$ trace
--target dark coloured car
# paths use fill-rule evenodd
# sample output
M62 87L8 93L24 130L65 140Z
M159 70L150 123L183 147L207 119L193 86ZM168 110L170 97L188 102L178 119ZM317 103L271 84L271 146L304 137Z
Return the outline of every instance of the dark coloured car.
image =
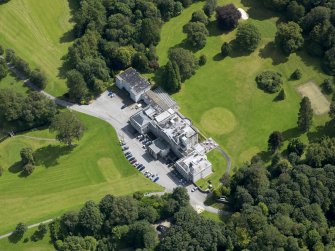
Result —
M120 108L123 109L127 107L127 104L125 104Z
M153 181L153 182L157 182L159 179L158 175Z
M131 157L127 160L131 161L135 160L135 157Z
M137 170L142 171L146 168L143 166Z
M124 151L129 149L129 147L127 146L125 146L121 149Z

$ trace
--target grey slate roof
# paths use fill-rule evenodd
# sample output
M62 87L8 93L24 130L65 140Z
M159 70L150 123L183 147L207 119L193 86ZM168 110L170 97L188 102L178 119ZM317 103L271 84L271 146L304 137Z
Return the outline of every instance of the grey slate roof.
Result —
M148 80L143 77L133 68L129 68L119 74L119 78L120 76L129 86L129 87L137 93L138 93L150 87L150 84Z

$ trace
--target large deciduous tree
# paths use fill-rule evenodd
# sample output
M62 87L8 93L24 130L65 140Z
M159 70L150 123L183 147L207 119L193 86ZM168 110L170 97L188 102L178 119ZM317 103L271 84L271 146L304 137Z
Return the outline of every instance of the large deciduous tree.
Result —
M5 59L1 58L0 59L0 80L6 77L8 73L8 67L6 62Z
M84 204L83 208L79 211L78 218L78 223L80 228L82 228L82 231L85 235L96 236L99 232L102 226L103 220L102 215L97 204L93 201L89 201Z
M187 37L186 41L193 47L198 49L202 49L206 44L207 38L206 38L209 34L209 33L205 25L201 22L190 22L184 26L184 31L187 35Z
M218 7L216 9L216 15L218 27L223 30L229 31L234 29L237 27L239 19L241 18L241 14L236 7L232 4L229 4L224 6Z
M47 84L47 78L45 74L42 70L38 69L36 69L32 71L30 77L30 81L36 86L40 89L44 90Z
M20 153L21 159L21 161L23 165L30 164L35 164L34 154L32 153L34 153L32 148L30 147L26 147L22 149L21 149Z
M63 112L56 115L53 119L51 123L50 130L52 132L56 132L56 139L68 145L68 146L72 146L72 143L74 139L78 140L83 136L84 130L84 126L74 113L67 111L68 112Z
M310 100L308 97L304 97L300 103L300 107L298 115L298 127L304 132L308 132L312 125L313 114L313 111Z
M203 8L204 13L209 17L211 17L215 10L217 6L217 0L206 0L206 2Z
M69 93L70 98L75 101L78 101L85 100L87 96L89 90L88 89L85 81L82 74L78 71L76 70L72 70L67 73L67 86L69 89L68 93Z
M278 30L276 34L276 38L275 39L277 43L282 49L286 54L290 54L302 48L304 41L304 39L302 35L302 30L298 24L292 21L287 23L282 23L278 25Z
M188 50L181 48L171 48L169 51L169 58L171 62L175 62L178 65L181 79L182 83L183 82L187 79L188 79L193 75L194 75L198 67L198 61L192 52Z
M256 26L246 23L248 24L241 24L238 28L236 38L236 42L239 47L243 50L249 52L253 52L258 46L261 40L261 34L257 28Z

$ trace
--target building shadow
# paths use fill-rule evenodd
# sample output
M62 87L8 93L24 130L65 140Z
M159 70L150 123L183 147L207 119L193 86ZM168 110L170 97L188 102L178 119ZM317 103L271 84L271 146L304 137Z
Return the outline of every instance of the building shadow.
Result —
M56 165L59 164L58 159L62 156L69 154L74 148L76 146L68 146L52 145L48 145L48 146L37 149L34 154L36 161L36 165L40 166L39 165L47 167L51 167Z
M128 123L125 127L121 128L121 131L125 134L131 139L134 139L138 133L132 126Z

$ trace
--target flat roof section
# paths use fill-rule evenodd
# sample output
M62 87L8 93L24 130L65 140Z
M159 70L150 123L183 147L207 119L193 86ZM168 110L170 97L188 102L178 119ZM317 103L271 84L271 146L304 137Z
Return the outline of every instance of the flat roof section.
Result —
M140 75L134 68L129 68L127 69L118 75L119 78L123 79L126 83L134 92L139 93L145 90L151 86L148 80Z

